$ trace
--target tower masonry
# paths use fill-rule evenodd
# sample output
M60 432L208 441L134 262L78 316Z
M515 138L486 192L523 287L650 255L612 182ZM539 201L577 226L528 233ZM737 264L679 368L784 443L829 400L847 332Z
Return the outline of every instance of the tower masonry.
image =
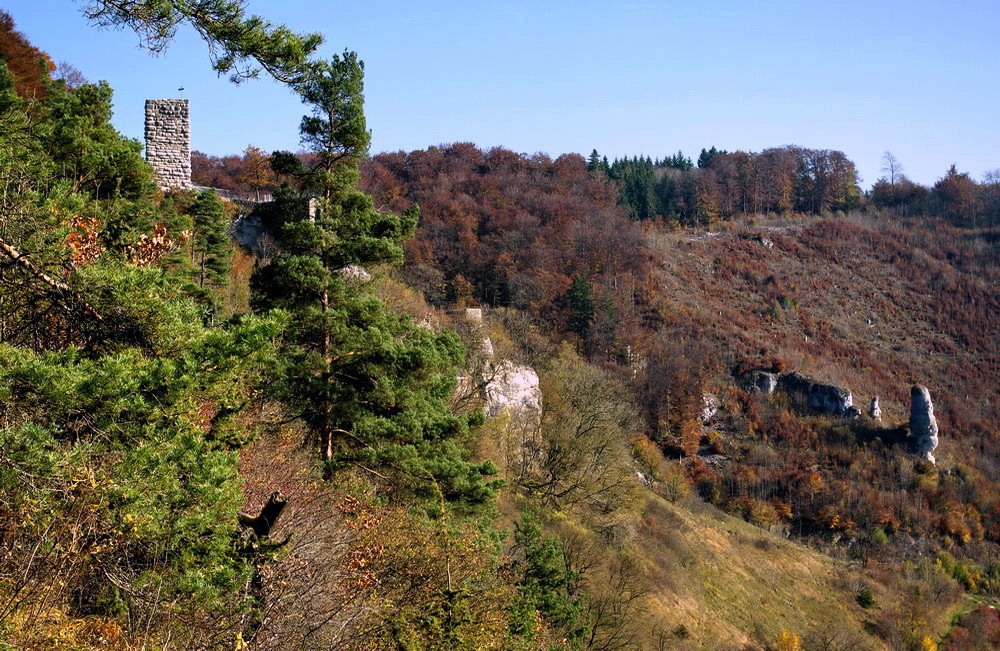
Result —
M152 99L145 102L145 126L146 160L153 168L160 186L164 188L173 187L187 188L192 186L191 175L189 101L186 99Z

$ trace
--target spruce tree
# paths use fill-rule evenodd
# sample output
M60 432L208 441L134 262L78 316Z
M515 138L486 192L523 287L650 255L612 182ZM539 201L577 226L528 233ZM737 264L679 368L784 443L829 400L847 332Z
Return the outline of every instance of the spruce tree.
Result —
M299 197L287 187L278 192L271 227L284 253L257 272L253 280L257 306L281 307L292 314L292 326L286 335L275 392L306 422L316 439L329 475L341 468L354 468L369 476L417 494L475 503L487 500L494 488L484 478L495 471L493 465L468 463L465 444L473 417L450 414L447 402L455 386L455 369L465 354L455 333L436 333L386 309L359 268L402 261L402 242L414 233L419 211L413 209L401 217L376 211L371 198L358 190L358 163L366 156L369 139L362 108L363 65L352 52L312 66L298 91L311 111L301 122L302 141L314 155L315 166L306 168L291 154L275 154L276 170L297 177L307 196Z

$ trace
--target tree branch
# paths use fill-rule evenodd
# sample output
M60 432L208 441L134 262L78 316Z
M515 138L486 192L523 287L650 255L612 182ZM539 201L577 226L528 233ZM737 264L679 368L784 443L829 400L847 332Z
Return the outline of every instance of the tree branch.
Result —
M98 320L104 319L81 295L66 284L53 278L40 269L15 248L0 239L0 250L13 261L35 277L51 287L72 298L82 306L86 312Z

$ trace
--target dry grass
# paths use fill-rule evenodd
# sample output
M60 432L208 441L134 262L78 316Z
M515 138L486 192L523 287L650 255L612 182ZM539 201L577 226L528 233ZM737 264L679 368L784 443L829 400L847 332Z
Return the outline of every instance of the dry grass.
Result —
M806 638L818 631L838 630L843 640L853 639L859 648L881 648L881 644L865 630L868 614L855 603L855 595L843 578L853 572L847 565L727 515L695 499L677 506L650 495L635 545L646 554L654 586L650 596L651 618L669 622L669 630L685 630L690 637L675 636L674 645L691 644L698 648L740 648L773 643L784 629Z

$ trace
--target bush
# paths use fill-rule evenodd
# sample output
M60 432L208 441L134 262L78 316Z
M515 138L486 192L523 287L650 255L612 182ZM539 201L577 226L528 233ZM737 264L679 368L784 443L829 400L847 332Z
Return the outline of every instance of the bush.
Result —
M873 608L877 604L874 596L869 588L865 587L858 592L856 598L857 602L862 608L869 609Z

